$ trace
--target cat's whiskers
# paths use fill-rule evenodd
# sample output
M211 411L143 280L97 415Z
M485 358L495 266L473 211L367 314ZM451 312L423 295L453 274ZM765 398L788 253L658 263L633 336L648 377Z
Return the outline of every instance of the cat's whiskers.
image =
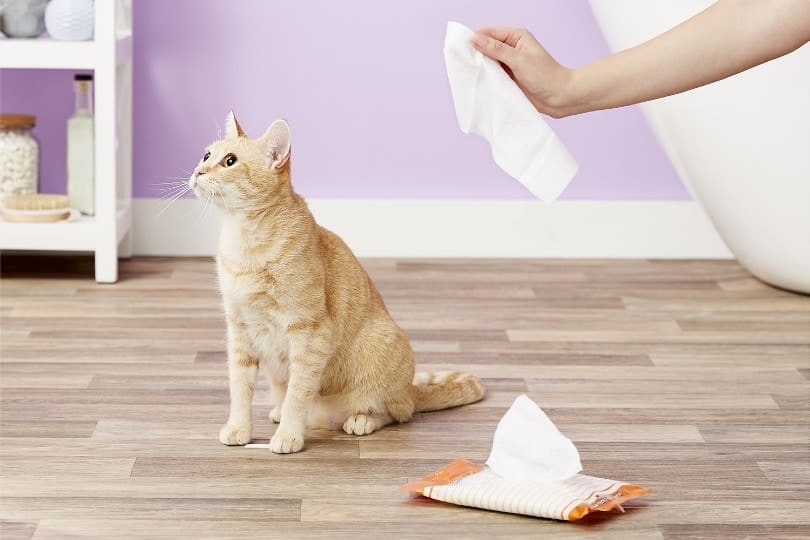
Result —
M189 179L175 178L168 177L164 180L169 180L165 182L156 182L148 185L158 187L167 186L176 186L185 185L189 183Z
M179 178L175 179L171 180L173 181L166 182L150 183L149 186L157 186L174 185L178 185L188 183L188 179L182 179ZM171 178L166 178L169 179Z
M179 194L179 195L172 199L167 202L159 212L155 215L155 219L159 218L161 216L178 200L182 197L182 194Z
M184 187L180 188L174 193L168 197L169 199L168 203L159 211L155 218L159 218L163 213L178 200L181 198L193 188L187 185Z
M189 181L189 177L166 177L163 179L178 182L187 182ZM168 183L172 183L170 182L167 182L163 183L156 183L151 185L162 185Z
M184 187L188 186L188 183L180 183L182 184L171 185L158 188L165 193L167 193L175 190L184 188Z
M186 191L191 188L186 184L184 185L180 185L166 188L160 198L165 200L172 198L179 193Z
M187 185L187 181L177 181L154 183L148 184L148 188L153 191L161 192L161 198L163 198L166 194L175 190L183 186L183 185Z

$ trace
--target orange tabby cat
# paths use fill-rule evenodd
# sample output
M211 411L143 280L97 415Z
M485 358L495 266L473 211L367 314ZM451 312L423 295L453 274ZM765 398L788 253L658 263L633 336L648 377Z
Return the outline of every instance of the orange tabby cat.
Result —
M287 122L277 119L259 140L247 138L231 112L227 120L226 137L210 146L188 182L198 196L213 201L224 212L217 262L219 280L227 322L227 348L231 403L229 419L218 435L222 444L243 445L250 441L252 432L251 404L259 368L265 370L270 380L273 408L269 416L280 424L269 444L274 453L298 452L303 448L306 426L344 429L348 434L365 435L390 423L408 421L416 411L436 410L474 402L484 397L482 383L472 375L456 372L414 374L412 351L404 331L391 318L376 287L343 240L317 224L303 199L293 191L290 178L290 132Z

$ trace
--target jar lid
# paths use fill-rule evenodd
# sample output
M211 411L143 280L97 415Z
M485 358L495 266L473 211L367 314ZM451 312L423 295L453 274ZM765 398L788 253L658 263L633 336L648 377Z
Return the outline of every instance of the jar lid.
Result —
M0 129L29 129L34 127L36 123L36 118L34 115L14 114L2 114L0 117Z

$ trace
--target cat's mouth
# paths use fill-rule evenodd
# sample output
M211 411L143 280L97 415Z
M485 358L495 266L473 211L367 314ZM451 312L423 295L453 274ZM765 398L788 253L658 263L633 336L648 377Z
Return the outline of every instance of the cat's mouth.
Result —
M188 181L189 187L194 190L196 194L200 195L202 191L205 195L214 191L211 180L206 172L201 174L195 174L190 177Z
M231 209L225 199L225 195L220 186L216 182L209 178L207 174L203 174L195 177L190 178L188 184L191 188L197 198L202 201L213 204L215 206L224 210L230 211Z
M210 183L209 174L204 172L195 172L189 177L188 184L190 188L195 189L201 185Z
M213 199L213 190L206 184L208 183L204 181L200 181L204 179L202 179L196 176L193 176L189 179L188 184L189 186L194 193L197 198L202 200L209 199Z

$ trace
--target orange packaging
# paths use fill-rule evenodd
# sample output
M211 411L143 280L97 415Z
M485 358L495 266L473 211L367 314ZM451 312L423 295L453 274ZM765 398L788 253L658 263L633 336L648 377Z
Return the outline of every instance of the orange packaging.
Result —
M591 513L618 509L623 511L621 504L629 500L640 497L650 492L648 488L613 480L578 474L564 480L541 483L518 482L504 479L485 467L464 459L458 459L439 470L429 474L422 479L402 486L401 490L418 494L430 498L458 505L559 520L576 521Z

